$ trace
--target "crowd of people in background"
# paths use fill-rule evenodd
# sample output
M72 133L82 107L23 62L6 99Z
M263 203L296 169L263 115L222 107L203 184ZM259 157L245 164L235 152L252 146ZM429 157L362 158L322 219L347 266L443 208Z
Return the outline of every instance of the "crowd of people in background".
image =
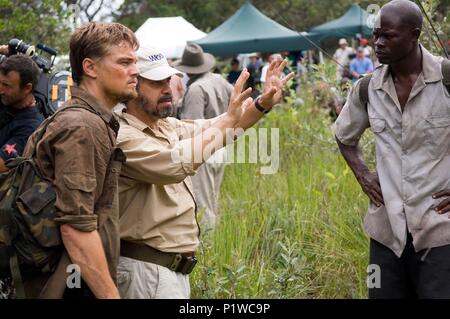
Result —
M334 52L333 58L338 65L336 75L339 80L346 79L351 79L354 83L360 78L365 75L373 72L376 61L373 48L369 44L366 38L357 39L355 42L355 48L350 46L345 38L339 39L339 48Z
M224 67L221 73L224 73L228 82L233 85L243 69L246 68L251 75L246 85L252 88L254 95L257 95L260 89L265 83L267 69L273 59L282 58L288 59L289 63L284 71L285 75L294 70L296 75L290 88L294 90L298 96L301 96L301 91L302 81L311 82L316 80L311 74L316 70L315 65L321 63L319 56L316 51L294 51L292 52L268 53L257 52L246 54L241 54L231 59L229 65ZM332 57L336 65L336 85L331 87L325 83L319 84L319 87L326 86L321 92L329 92L331 97L327 98L323 98L323 106L329 107L331 116L334 121L337 117L346 101L345 96L347 95L349 86L365 75L372 73L379 64L376 58L375 53L370 40L359 36L352 40L352 46L345 37L338 40L338 47ZM317 100L322 100L319 96Z

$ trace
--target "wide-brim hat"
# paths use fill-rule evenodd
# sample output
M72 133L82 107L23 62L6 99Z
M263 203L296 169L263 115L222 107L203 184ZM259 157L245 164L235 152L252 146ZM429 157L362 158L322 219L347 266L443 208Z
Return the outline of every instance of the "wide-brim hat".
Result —
M216 61L213 55L208 53L204 53L202 48L198 45L193 43L188 43L185 48L181 60L175 62L173 65L176 69L182 72L189 74L200 74L205 73L211 70L215 65Z

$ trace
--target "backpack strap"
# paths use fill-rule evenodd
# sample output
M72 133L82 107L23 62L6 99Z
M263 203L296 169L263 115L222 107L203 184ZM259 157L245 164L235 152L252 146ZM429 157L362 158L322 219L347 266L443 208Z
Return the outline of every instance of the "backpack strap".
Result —
M10 268L11 276L13 280L14 286L16 293L16 298L19 299L25 299L27 298L25 290L21 273L17 254L16 253L12 246L8 246L8 248L10 260L9 259L10 264Z
M369 85L373 74L372 73L363 77L360 82L359 91L359 97L361 104L365 105L367 108L367 105L369 101Z
M442 62L441 69L443 77L443 79L442 81L444 85L447 89L447 90L450 95L450 60L446 59L445 58Z
M90 112L98 115L107 124L99 114L94 109L87 107L86 107L79 105L72 105L74 106L69 106L61 109L57 112L55 113L43 123L43 125L37 136L35 143L32 146L31 158L34 158L36 155L38 142L42 139L49 125L56 117L60 113L70 109L84 109Z
M59 299L64 293L66 286L66 282L68 277L67 268L71 263L71 261L66 249L63 249L61 257L58 263L55 271L50 277L43 288L40 292L38 299Z

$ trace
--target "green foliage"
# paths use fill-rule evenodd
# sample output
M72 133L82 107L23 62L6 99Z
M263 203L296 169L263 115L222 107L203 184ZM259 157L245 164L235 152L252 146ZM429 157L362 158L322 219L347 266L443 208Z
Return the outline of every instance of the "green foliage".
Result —
M59 0L42 0L38 1L34 0L0 0L0 44L7 44L11 38L18 38L28 43L33 44L42 43L55 48L62 52L68 52L68 41L70 32L69 23L69 18L71 14L68 10L64 2Z
M259 164L232 164L227 166L222 186L220 203L221 207L219 223L215 231L203 233L199 257L200 263L191 276L192 298L366 298L366 269L368 262L368 239L363 229L362 221L366 211L368 200L338 151L331 128L332 123L326 111L316 107L310 90L305 89L302 97L306 103L299 110L285 104L269 114L258 127L280 129L280 169L275 175L261 175ZM368 163L373 167L373 139L369 132L362 140Z
M429 17L432 21L434 27L444 45L449 40L450 28L450 24L447 22L450 20L450 16L449 7L450 5L448 1L433 0L423 0L422 4ZM437 55L442 55L443 51L438 39L431 26L428 20L424 17L424 24L423 31L421 37L421 41L427 49Z
M119 11L120 12L116 17L117 21L125 24L135 31L148 17L160 17L181 15L203 31L208 32L215 28L230 17L247 0L231 0L227 1L211 0L179 0L157 1L147 0L143 1L139 0L125 0ZM336 0L331 2L328 0L279 0L275 1L271 0L255 0L251 2L265 14L280 23L288 27L301 31L305 30L341 15L347 10L354 1L352 0ZM381 1L367 0L369 1L360 1L360 5L365 8L372 3L380 3Z

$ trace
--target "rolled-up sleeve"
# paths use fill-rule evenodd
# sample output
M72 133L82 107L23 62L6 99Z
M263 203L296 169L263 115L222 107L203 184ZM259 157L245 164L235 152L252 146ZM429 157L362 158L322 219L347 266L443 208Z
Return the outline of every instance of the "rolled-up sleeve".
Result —
M89 232L97 229L97 216L95 213L95 203L103 188L103 182L105 178L108 163L110 158L106 147L99 134L93 134L92 128L87 126L73 126L65 129L57 135L53 143L55 174L54 184L57 197L55 206L57 211L58 217L54 220L61 224L67 224L80 231Z
M365 130L369 127L369 120L366 106L360 102L359 93L360 80L352 88L345 104L338 118L333 126L334 133L340 142L346 145L353 146L357 144Z

